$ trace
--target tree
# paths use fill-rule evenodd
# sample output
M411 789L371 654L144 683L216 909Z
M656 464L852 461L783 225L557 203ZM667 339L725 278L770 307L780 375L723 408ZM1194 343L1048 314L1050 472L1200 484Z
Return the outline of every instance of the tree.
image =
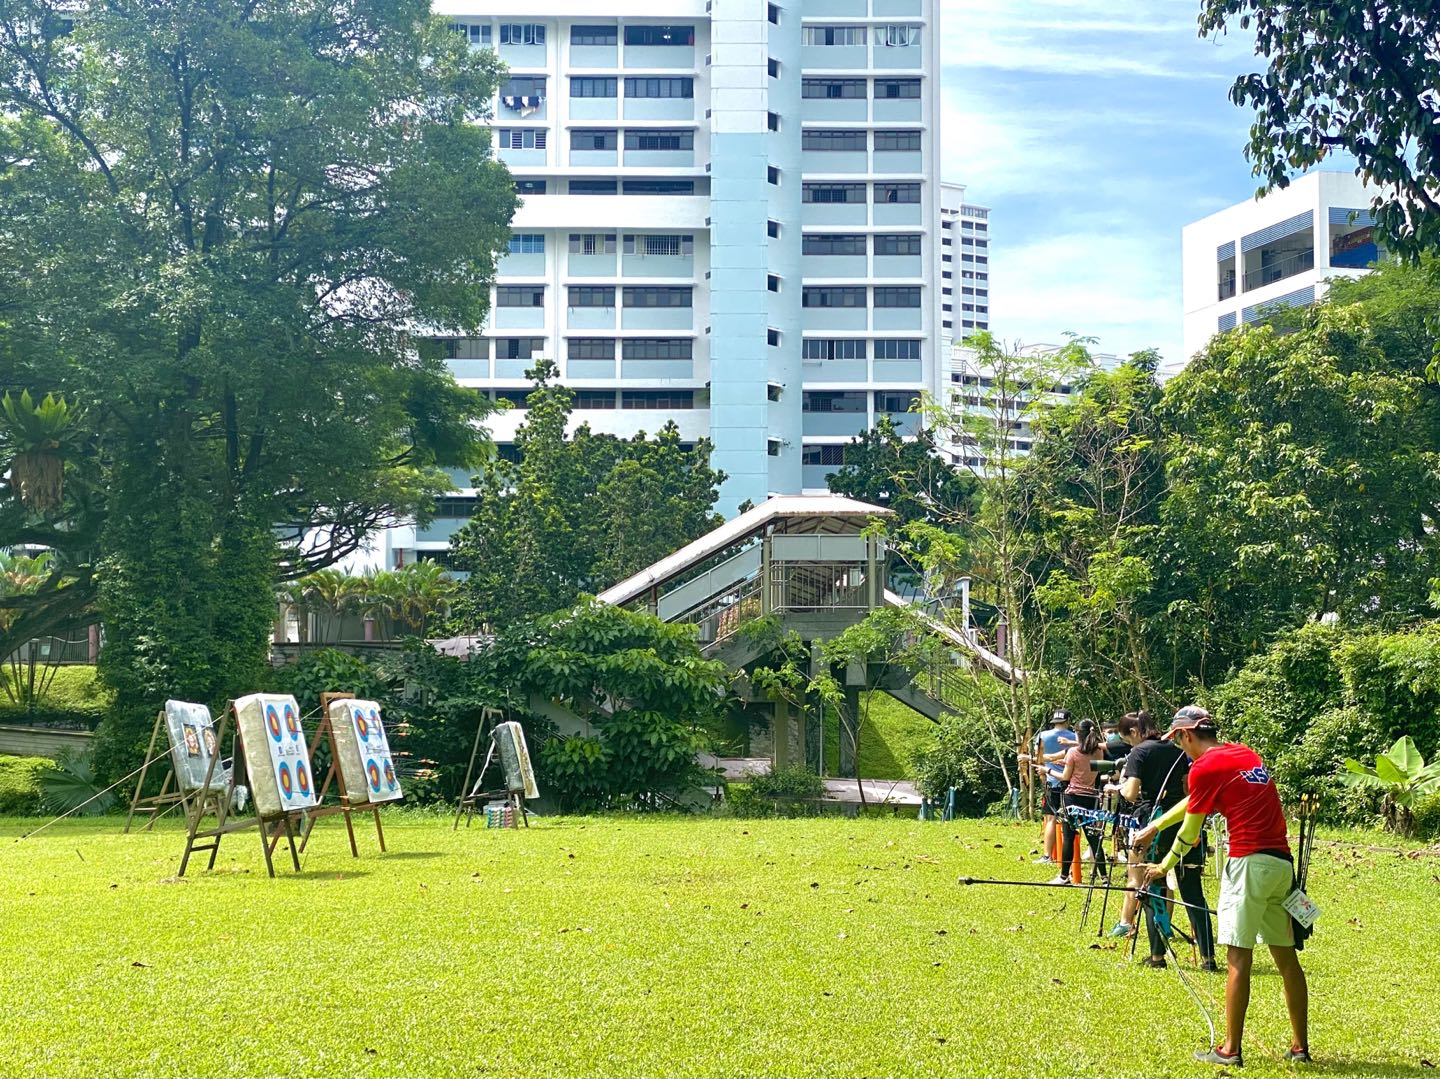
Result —
M1414 808L1421 798L1440 788L1440 759L1427 764L1411 738L1405 736L1397 740L1388 751L1376 757L1373 765L1367 765L1353 758L1346 758L1340 778L1349 785L1384 791L1382 812L1388 826L1405 836L1413 832Z
M1425 326L1436 304L1436 288L1425 283L1426 269L1387 268L1307 311L1297 332L1279 334L1269 326L1220 335L1167 388L1161 412L1169 437L1168 490L1163 509L1165 574L1206 632L1186 662L1201 679L1244 659L1276 632L1332 611L1348 622L1399 622L1428 611L1430 582L1440 568L1440 391L1422 372L1436 340Z
M117 714L102 732L104 768L119 772L134 756L157 699L172 695L214 701L254 687L263 671L275 580L330 564L355 549L374 528L428 511L434 495L450 486L445 468L478 463L485 402L453 382L436 351L417 347L411 328L474 333L485 318L488 289L516 196L480 125L500 72L494 52L471 49L419 0L267 6L236 0L163 0L147 5L0 0L0 253L0 352L6 360L6 385L64 397L83 417L85 487L104 492L105 512L82 520L95 529L94 574L75 573L61 593L94 587L107 627L103 675L117 690ZM70 522L32 505L29 518L0 514L0 522L20 533L67 531Z
M1287 187L1290 177L1324 161L1335 151L1350 153L1358 162L1357 172L1380 187L1371 208L1391 250L1411 256L1440 247L1440 196L1433 183L1440 166L1440 103L1434 91L1440 83L1440 12L1430 0L1334 0L1324 3L1296 3L1283 0L1204 0L1198 26L1202 35L1221 34L1233 26L1255 34L1255 53L1269 64L1266 70L1238 77L1229 94L1237 106L1253 105L1256 115L1246 152L1265 191Z
M629 440L593 433L586 424L567 434L574 394L569 388L551 383L558 371L552 361L542 360L530 374L536 385L526 399L527 417L516 433L517 462L498 460L475 480L479 490L475 515L451 540L457 568L469 571L453 603L458 625L469 631L571 607L582 593L595 593L639 570L719 525L723 519L712 510L723 475L709 467L710 443L703 441L686 450L672 422L651 439L642 433Z
M1156 584L1155 558L1160 506L1165 492L1163 439L1158 411L1161 392L1155 377L1158 356L1142 352L1115 370L1090 372L1067 401L1032 418L1033 448L1018 475L1030 511L1024 522L1035 552L1036 604L1054 617L1046 638L1045 665L1070 677L1076 690L1089 698L1073 702L1089 714L1114 714L1155 705L1151 650L1160 628L1148 620L1161 612L1151 598Z
M973 476L948 463L937 450L933 431L927 428L912 438L903 438L888 416L882 416L874 427L864 432L845 447L844 464L827 479L829 491L894 510L899 523L973 512L977 485Z

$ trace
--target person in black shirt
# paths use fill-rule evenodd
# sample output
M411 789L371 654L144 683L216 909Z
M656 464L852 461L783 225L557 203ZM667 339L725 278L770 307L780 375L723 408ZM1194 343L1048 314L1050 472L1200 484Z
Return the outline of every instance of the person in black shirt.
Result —
M1126 715L1120 726L1120 734L1132 747L1122 772L1121 795L1136 805L1136 816L1142 821L1147 821L1169 809L1185 797L1189 760L1177 745L1160 739L1159 732L1147 711ZM1205 855L1204 844L1200 843L1188 853L1176 870L1180 896L1184 902L1204 970L1216 971L1214 935L1202 887ZM1165 965L1164 942L1148 904L1145 908L1150 951L1146 965L1160 967ZM1178 826L1160 834L1152 848L1155 852L1168 850ZM1144 869L1138 852L1132 852L1131 865Z

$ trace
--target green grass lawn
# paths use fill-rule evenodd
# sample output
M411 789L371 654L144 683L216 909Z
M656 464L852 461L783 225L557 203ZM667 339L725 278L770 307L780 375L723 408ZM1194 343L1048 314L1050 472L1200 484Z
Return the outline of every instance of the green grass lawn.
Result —
M1207 1039L1203 1022L1172 971L1147 971L1079 931L1080 892L956 886L958 875L1044 877L1030 862L1035 826L987 822L924 823L902 820L543 819L527 831L450 831L448 819L398 814L387 818L388 856L357 823L363 857L352 861L336 818L320 823L302 872L266 879L255 832L227 837L215 872L175 879L183 833L169 820L152 833L120 836L118 819L61 824L30 840L13 842L31 821L0 820L0 1040L3 1075L1212 1075L1189 1058ZM1288 1036L1278 981L1268 960L1258 960L1244 1074L1416 1075L1440 1053L1433 946L1440 859L1328 846L1316 851L1312 892L1325 914L1305 959L1311 978L1314 1067L1294 1072L1278 1060ZM1192 973L1207 998L1219 998L1221 977Z

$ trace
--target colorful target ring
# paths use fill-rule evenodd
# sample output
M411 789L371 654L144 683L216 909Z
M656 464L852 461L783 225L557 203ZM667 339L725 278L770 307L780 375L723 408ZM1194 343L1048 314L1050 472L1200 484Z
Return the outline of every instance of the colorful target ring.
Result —
M293 708L289 704L285 704L284 710L285 726L292 740L299 740L300 734L300 729L298 719Z
M398 783L393 766L392 762L387 760L384 767L385 778L388 789L392 791L398 788Z
M277 775L279 786L284 797L288 799L293 796L294 789L294 785L291 772L288 764L282 762L277 769Z
M381 779L379 767L374 759L367 761L367 774L371 788L378 792L381 788Z
M311 793L310 780L307 768L304 763L297 762L295 771L296 775L296 782L299 792L303 795L308 797Z
M265 716L266 724L272 739L278 742L282 740L282 729L279 714L274 705L267 705L265 709Z
M369 736L369 727L364 712L360 709L356 709L353 714L355 726L358 737L362 740L367 740Z

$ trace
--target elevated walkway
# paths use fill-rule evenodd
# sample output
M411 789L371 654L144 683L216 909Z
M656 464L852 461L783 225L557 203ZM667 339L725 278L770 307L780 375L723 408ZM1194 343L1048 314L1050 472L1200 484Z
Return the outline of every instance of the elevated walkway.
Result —
M811 650L811 676L821 671L820 644L864 620L872 611L886 606L911 609L919 630L942 641L947 659L939 668L921 672L898 665L834 672L845 689L847 705L841 716L840 773L854 777L859 694L867 687L882 690L935 721L946 708L945 679L975 666L1010 682L1024 676L1003 658L980 645L972 636L919 609L885 587L888 557L884 542L869 526L893 513L884 508L837 495L773 497L598 595L599 601L647 610L668 622L695 625L702 652L738 671L770 654L781 637L798 636ZM769 727L752 735L752 754L777 766L802 761L817 772L823 769L822 709L818 700L796 707L751 697L752 704L771 710ZM765 619L767 631L744 632ZM860 795L848 786L834 796Z

